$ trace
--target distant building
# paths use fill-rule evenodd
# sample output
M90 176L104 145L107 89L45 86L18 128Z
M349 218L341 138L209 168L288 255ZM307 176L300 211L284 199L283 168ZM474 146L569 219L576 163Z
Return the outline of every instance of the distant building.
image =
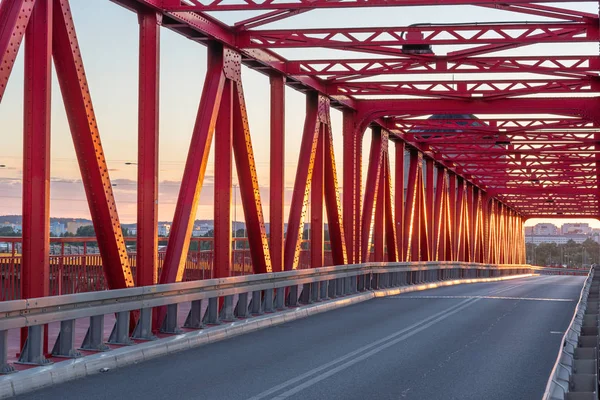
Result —
M524 229L525 235L533 235L534 229L534 227L532 226L528 226L524 227Z
M50 233L54 235L55 236L60 236L64 234L67 230L65 224L58 222L51 222L50 225Z
M550 236L558 235L559 233L559 229L556 225L549 223L537 223L533 228L533 235Z
M73 234L76 234L78 229L81 227L89 225L89 223L72 221L68 221L66 224L66 231Z
M588 223L564 223L561 228L561 232L563 235L568 234L580 234L587 235L591 233L592 232L592 228L590 227Z
M170 224L159 224L158 227L158 235L161 236L166 237L169 235L171 226Z
M572 235L533 235L525 236L525 243L531 243L537 245L544 243L566 244L570 239L577 243L582 243L590 237L586 236L588 235L574 234Z

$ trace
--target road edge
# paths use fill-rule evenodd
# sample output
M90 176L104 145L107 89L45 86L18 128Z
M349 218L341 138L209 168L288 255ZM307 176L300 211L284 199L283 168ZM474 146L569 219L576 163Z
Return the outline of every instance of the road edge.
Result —
M298 307L198 330L121 348L60 362L49 366L42 366L0 377L0 399L8 398L99 373L104 369L116 369L180 351L198 347L273 326L366 301L375 298L462 284L493 282L531 277L537 274L523 274L519 275L493 278L462 279L375 290L346 296L341 298Z

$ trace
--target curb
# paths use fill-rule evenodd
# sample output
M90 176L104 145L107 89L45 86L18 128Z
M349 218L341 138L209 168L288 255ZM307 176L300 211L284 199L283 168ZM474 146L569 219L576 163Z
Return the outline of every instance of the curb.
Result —
M273 326L366 301L370 299L461 284L493 282L534 276L533 273L513 276L492 278L466 279L438 282L398 288L381 289L347 296L342 298L295 308L212 327L130 346L123 347L106 352L60 362L46 367L42 366L0 377L0 398L8 398L98 373L104 368L115 369L138 363L162 356L212 343Z

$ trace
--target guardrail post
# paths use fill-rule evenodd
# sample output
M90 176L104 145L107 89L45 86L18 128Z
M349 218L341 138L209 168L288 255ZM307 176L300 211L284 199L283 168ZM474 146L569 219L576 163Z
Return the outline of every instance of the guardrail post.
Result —
M183 326L190 329L200 329L203 327L202 316L202 300L195 300L191 302L191 308ZM167 311L168 313L168 308Z
M365 275L358 275L357 278L357 287L359 292L361 292L365 291Z
M224 298L222 307L220 313L219 317L221 321L226 322L230 322L235 320L234 303L233 305L234 299L234 295L228 295L224 297Z
M240 293L238 296L238 302L235 309L234 313L237 318L247 318L249 314L248 311L248 293Z
M155 340L158 338L152 334L152 308L144 308L140 310L139 318L135 327L132 335L132 339L143 340ZM171 307L172 305L166 306Z
M15 372L15 368L8 363L8 331L4 330L0 330L0 374L7 374Z
M205 313L203 321L204 322L209 325L218 325L220 324L218 308L219 299L218 297L214 297L209 299L208 306Z
M311 294L312 290L312 286L311 283L304 283L302 289L302 293L301 291L299 302L302 304L309 304L313 301L311 301L312 296Z
M110 349L104 342L104 315L99 315L90 317L90 324L83 342L79 350L94 351L105 351Z
M263 308L265 313L270 313L274 312L274 307L273 294L274 290L272 289L266 289L265 292L263 302Z
M335 279L333 279L328 281L328 297L331 299L333 299L337 297L337 280Z
M371 279L370 288L376 290L380 289L380 274L375 273L371 275Z
M288 302L288 307L296 307L298 304L298 286L294 285L289 287L289 295L287 304Z
M311 284L311 303L318 302L320 297L320 293L319 282L314 282L312 283Z
M336 281L336 295L337 297L341 297L344 296L344 285L343 278L337 278Z
M275 306L276 310L281 310L285 309L285 287L280 287L276 289L276 291Z
M257 291L253 291L252 293L252 297L250 306L252 315L259 315L263 314L262 305L262 292L263 291L259 290Z
M124 311L116 313L116 320L110 335L109 338L108 343L112 344L123 345L130 345L134 342L129 338L129 333L130 311Z
M161 326L160 331L161 333L176 334L182 333L178 326L177 322L178 318L178 314L179 306L176 302L175 304L171 304L166 306L166 314ZM134 339L135 337L135 333L134 331Z
M320 290L319 299L323 301L329 299L328 292L329 294L329 290L328 285L329 287L329 282L328 280L324 280L320 282L319 283L319 288Z
M18 361L17 364L36 365L45 365L52 364L52 362L44 357L43 345L44 329L44 325L36 325L34 326L29 326L27 338Z
M60 331L52 351L52 355L55 357L76 358L81 356L81 353L75 349L75 320L67 320L65 321L61 321Z

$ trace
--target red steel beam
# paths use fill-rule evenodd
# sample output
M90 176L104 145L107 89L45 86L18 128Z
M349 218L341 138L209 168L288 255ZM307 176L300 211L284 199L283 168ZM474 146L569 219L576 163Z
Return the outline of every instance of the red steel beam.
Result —
M335 2L324 0L303 0L297 1L275 0L269 0L259 3L249 0L245 0L236 3L217 0L206 2L198 0L191 0L185 3L178 0L157 0L149 0L148 2L156 3L157 6L161 6L168 10L208 12L206 11L238 11L243 10L247 11L266 10L295 10L330 8L382 7L423 6L436 6L443 5L447 6L464 5L490 6L495 8L499 7L497 0L446 0L442 3L436 0L371 0L367 2L359 0L352 0L340 2ZM501 4L511 5L535 3L535 1L529 0L510 0ZM565 2L563 0L548 0L543 3Z
M499 80L468 80L446 81L422 81L418 80L401 82L397 81L382 81L348 82L333 84L328 87L328 94L333 95L339 94L357 96L374 96L395 95L426 96L430 97L466 99L471 98L483 99L543 93L595 93L600 91L600 80L596 78L579 78L571 79Z
M214 242L213 246L214 258L212 278L222 278L231 276L232 266L231 252L232 248L232 231L231 210L232 188L232 174L233 170L232 159L233 131L233 106L234 88L231 80L226 80L223 89L218 116L215 128L215 142L214 151L215 163L214 186Z
M336 48L348 50L359 50L372 47L391 52L398 50L387 46L420 45L515 44L521 45L543 43L578 42L594 42L600 39L597 20L564 23L556 22L489 24L439 25L394 27L326 28L297 29L289 30L255 30L242 32L237 35L237 44L243 48L290 48L317 47Z
M323 208L324 186L324 139L323 131L325 128L323 123L320 123L320 129L314 162L314 166L310 188L311 193L310 196L310 252L311 268L317 268L322 267L324 262L324 254L323 250L324 246L323 223Z
M413 242L413 235L417 237L419 231L417 209L419 197L418 188L420 169L422 169L422 154L414 149L410 149L409 154L409 166L407 186L405 206L404 223L404 252L406 256L406 261L418 261L420 252L419 247L420 242L417 238Z
M387 145L387 133L379 127L372 127L372 138L366 182L365 194L363 203L361 227L362 237L360 262L368 262L368 258L372 234L377 236L383 228L382 222L376 216L383 213L383 208L378 209L377 204L380 199L380 193L379 188L383 154ZM374 211L376 214L375 223L379 223L375 227L373 219ZM377 243L381 243L384 241L378 237Z
M569 76L573 77L596 76L600 68L600 57L591 55L569 56L507 56L451 58L446 56L428 55L421 57L407 56L402 57L388 58L369 58L316 60L295 60L285 62L285 68L288 74L296 76L317 76L326 77L333 81L363 78L369 76L383 75L424 74L448 74L501 73L505 74L516 73L533 73L537 74Z
M160 279L160 283L169 283L181 281L183 276L184 268L201 188L205 175L209 152L225 82L223 48L217 44L208 48L208 66L204 86L185 167L164 262Z
M396 221L394 217L393 194L392 195L393 189L390 169L389 152L389 142L388 144L388 148L384 155L383 165L384 169L381 183L384 187L384 191L383 196L384 196L385 218L385 237L386 239L385 244L388 252L386 261L393 262L398 262L399 258L397 248L397 234Z
M343 174L343 213L345 235L348 254L348 260L351 264L357 260L356 255L357 230L360 225L360 209L357 213L357 209L361 206L356 202L360 197L361 188L357 183L357 173L361 157L358 155L359 149L358 142L362 142L362 131L359 136L356 134L355 121L355 113L351 110L345 110L343 113L343 163L344 167Z
M241 57L230 50L226 50L227 58L232 61L225 68L227 78L233 81L234 88L233 109L233 150L240 187L240 193L245 216L251 257L254 273L267 273L272 271L269 246L264 220L262 205L254 155L250 133L247 111L241 79Z
M9 77L15 62L21 42L25 34L26 29L34 7L35 0L3 0L0 4L0 103L3 97Z
M324 136L324 189L325 203L327 212L328 226L332 256L334 265L342 265L349 263L349 252L347 249L347 243L341 205L339 195L339 190L333 143L333 136L331 127L330 112L328 109L327 116L327 121L322 132Z
M134 283L120 224L103 149L101 143L98 128L76 35L68 0L54 0L52 50L56 72L61 90L86 194L108 285L112 289L131 287Z
M395 196L394 200L395 210L395 219L397 239L397 243L396 247L399 261L406 261L404 249L404 221L405 185L404 181L405 167L405 144L401 141L395 141L395 160L396 164L395 173Z
M307 96L305 125L301 144L298 164L290 208L288 223L287 234L285 239L284 256L284 270L295 270L298 266L304 225L308 204L308 196L314 167L320 128L319 113L319 107L324 107L327 102L325 98L315 93L309 93Z
M49 296L50 268L49 264L50 242L49 236L50 226L50 171L51 81L52 46L52 25L53 5L52 0L37 0L26 30L25 49L24 117L23 156L22 236L21 282L21 298L29 299ZM21 349L25 344L28 329L24 327L21 331ZM47 351L47 336L44 343L45 351Z
M272 74L270 77L271 98L270 99L270 140L271 144L270 149L270 200L269 204L270 236L270 247L272 268L275 273L283 270L284 211L284 192L285 188L284 183L285 161L285 77L279 74Z
M434 236L434 220L435 198L435 189L434 184L435 180L434 173L434 161L430 158L425 158L425 208L427 217L426 224L428 235L428 247L431 251L435 249ZM435 259L431 260L435 262Z
M141 286L153 285L157 283L158 262L158 206L159 108L160 29L161 15L154 12L139 12L138 17L140 28L139 67L138 158L138 187L137 222L136 285Z

